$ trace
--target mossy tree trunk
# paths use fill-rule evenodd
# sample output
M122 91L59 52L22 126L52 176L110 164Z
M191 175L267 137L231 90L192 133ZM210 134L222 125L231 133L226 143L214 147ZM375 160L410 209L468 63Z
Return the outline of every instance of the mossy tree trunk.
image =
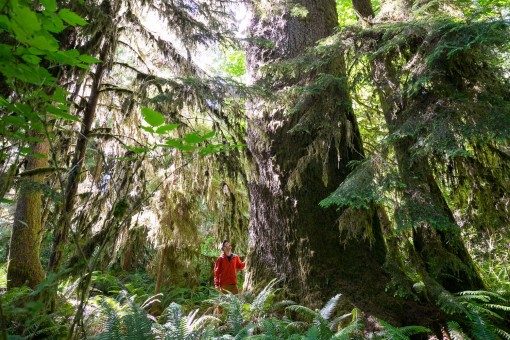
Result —
M43 227L41 222L42 218L42 185L44 185L44 174L34 174L36 175L23 177L20 186L9 249L7 276L7 285L8 289L27 285L32 288L36 287L46 276L40 261L40 246ZM49 142L43 139L44 137L38 136L42 141L31 144L31 152L34 154L28 156L26 162L25 171L29 171L48 167Z
M345 83L343 59L337 58L314 74L324 73L332 79L318 91L300 96L284 95L290 85L310 86L314 76L301 70L296 70L299 75L294 79L263 74L263 66L297 57L319 40L332 34L337 24L335 1L331 0L299 1L307 14L303 17L291 15L288 2L274 2L271 7L254 4L254 17L250 26L254 42L269 38L275 46L251 44L247 54L250 75L255 83L269 82L275 95L282 95L288 103L265 100L252 101L248 109L247 143L251 158L251 170L249 182L250 209L248 268L245 284L249 287L259 286L273 278L283 279L287 287L301 302L319 304L338 293L361 309L396 324L414 323L421 313L418 308L385 292L390 277L383 269L387 250L383 237L376 209L359 210L347 209L342 212L332 209L321 209L318 203L335 190L350 172L348 162L363 159L362 144ZM362 238L361 234L369 234L370 238ZM413 314L406 313L406 309L413 310Z
M412 151L416 143L416 137L400 137L394 143L394 148L401 180L405 186L403 190L404 208L401 212L402 220L413 227L413 243L415 249L423 261L427 272L444 287L453 292L468 290L479 289L483 287L483 283L461 237L460 230L448 205L434 177L432 168L426 156ZM386 123L390 134L395 133L413 117L414 111L410 110L409 99L404 97L401 87L401 78L394 65L397 55L384 54L376 57L372 64L372 73ZM399 1L400 15L404 15L410 12L411 1ZM366 8L371 7L371 0L353 0L353 8ZM370 19L368 15L363 18L361 13L357 10L357 15L362 19ZM413 100L420 100L419 96ZM374 11L364 11L369 13Z
M479 289L483 287L483 283L461 237L460 230L448 205L434 177L432 168L426 155L419 155L412 151L417 139L413 137L402 137L394 142L394 148L401 180L405 186L403 190L404 205L402 209L396 209L402 223L412 226L414 248L422 259L428 273L444 287L448 290L454 292L465 290ZM390 134L398 131L411 117L406 102L402 97L399 80L389 56L375 59L373 65L373 74L385 120Z

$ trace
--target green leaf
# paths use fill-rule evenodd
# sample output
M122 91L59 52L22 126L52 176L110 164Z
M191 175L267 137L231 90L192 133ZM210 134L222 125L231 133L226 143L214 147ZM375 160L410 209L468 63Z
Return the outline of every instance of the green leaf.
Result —
M168 125L164 125L157 128L155 132L159 134L164 134L175 129L181 125L179 124L166 124Z
M65 28L66 27L60 17L54 13L45 13L45 16L42 21L44 29L53 33L58 33L62 32Z
M64 111L64 109L52 106L53 105L47 105L46 107L46 111L56 117L59 118L72 121L81 122L79 118Z
M10 28L11 24L9 18L5 15L0 15L0 28L5 29L3 30L8 30Z
M36 13L31 10L27 7L23 6L24 7L14 7L12 21L13 26L17 24L26 34L26 36L30 36L36 32L41 30L41 25L37 17Z
M43 32L39 34L26 40L26 43L31 46L44 51L57 51L59 47L59 43L58 42L52 35L47 32Z
M29 47L28 49L28 53L29 52L34 55L42 55L46 54L46 52L41 50L34 47Z
M14 116L8 116L1 118L0 122L4 123L2 124L7 124L11 125L20 126L20 127L26 125L26 123L24 119L22 117L16 116L12 115Z
M196 149L197 148L196 146L188 145L183 144L182 141L178 140L167 139L165 144L161 146L164 146L174 148L176 148L182 151L192 151Z
M77 25L84 26L88 24L85 20L75 13L67 9L63 9L58 12L59 17L64 21L70 25L74 27Z
M165 122L165 118L162 114L147 107L145 107L141 109L141 111L145 121L150 125L155 127L161 125Z
M28 63L32 64L37 65L40 63L41 60L42 59L34 55L27 54L22 56L22 59Z
M57 9L57 4L55 0L40 0L41 4L45 7L45 10L51 12L55 12Z
M101 62L101 60L91 56L87 55L80 55L79 58L79 60L83 62L88 64L97 63Z
M154 133L154 129L152 127L148 126L140 126L140 128L147 132L152 133Z
M52 100L56 102L62 103L66 103L67 101L66 96L68 92L63 89L60 87L56 87L51 99Z
M54 0L40 0L42 5L45 7L43 8L49 12L55 12L57 9L57 2Z
M3 198L0 198L0 203L10 204L14 203L14 200L7 199Z
M214 130L202 136L200 136L200 132L195 132L188 134L184 137L184 141L188 143L194 144L202 142L214 136L215 135L215 131Z

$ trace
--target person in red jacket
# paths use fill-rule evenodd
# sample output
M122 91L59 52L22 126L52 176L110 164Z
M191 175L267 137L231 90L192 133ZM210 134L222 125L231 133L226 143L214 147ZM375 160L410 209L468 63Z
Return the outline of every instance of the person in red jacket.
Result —
M245 263L236 254L232 253L232 247L228 241L224 240L221 245L221 249L223 252L216 261L214 268L214 281L216 289L223 293L230 292L234 294L240 293L237 284L237 278L236 271L245 269Z

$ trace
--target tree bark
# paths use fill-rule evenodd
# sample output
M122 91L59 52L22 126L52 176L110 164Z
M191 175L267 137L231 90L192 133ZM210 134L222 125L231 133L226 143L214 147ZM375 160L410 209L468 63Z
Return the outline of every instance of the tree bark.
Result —
M38 175L28 176L21 181L9 249L7 276L7 285L8 289L25 285L34 288L46 277L40 261L40 247L42 228L41 220L42 218L42 189L41 187L44 183L44 174L36 174ZM31 155L27 157L26 171L48 167L49 142L46 140L31 144L31 151L35 154L43 155L43 157L35 157Z
M317 204L336 189L350 171L349 161L363 159L362 144L344 78L338 78L319 91L295 98L287 97L291 104L286 106L283 101L272 103L268 100L253 101L248 108L247 143L251 158L251 172L249 181L250 211L248 269L245 285L249 287L259 286L272 278L281 278L300 301L317 305L339 293L362 310L396 324L408 324L426 315L403 300L394 298L385 292L390 276L382 269L386 255L386 248L376 209L360 210L346 209L341 213L333 209L322 209ZM248 49L247 56L250 75L255 83L269 82L275 94L282 94L291 84L310 85L314 75L297 69L300 74L297 81L274 76L263 76L263 65L297 57L319 40L332 34L337 24L335 0L307 1L298 2L309 11L305 18L291 16L287 2L274 2L271 8L254 5L254 17L250 26L256 42L262 38L271 40L275 47L259 46L254 42ZM343 62L339 57L319 71L337 77L346 76ZM361 237L362 233L369 234L368 238ZM413 314L406 313L406 309L413 310Z
M165 246L164 245L161 251L160 260L158 267L157 277L155 289L155 294L158 294L161 290L161 286L163 281L164 267L167 251L167 247Z

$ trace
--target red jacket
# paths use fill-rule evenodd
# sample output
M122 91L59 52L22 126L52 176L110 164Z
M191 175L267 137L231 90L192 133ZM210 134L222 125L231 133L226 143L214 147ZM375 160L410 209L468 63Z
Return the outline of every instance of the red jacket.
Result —
M230 260L228 258L223 252L220 257L216 261L214 268L214 279L215 287L220 287L223 285L233 284L237 284L236 270L241 270L245 268L245 262L242 262L237 255L233 254Z

